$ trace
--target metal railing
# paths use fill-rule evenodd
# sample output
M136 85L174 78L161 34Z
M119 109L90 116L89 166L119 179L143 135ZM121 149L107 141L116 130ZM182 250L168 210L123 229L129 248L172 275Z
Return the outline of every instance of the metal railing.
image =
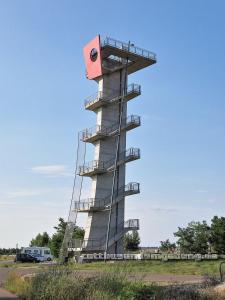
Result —
M156 54L148 50L142 49L144 48L137 47L132 44L129 45L128 43L122 42L112 38L108 37L107 37L101 41L101 46L103 47L108 45L109 46L114 47L121 50L128 51L137 55L142 56L146 58L156 60Z
M131 115L127 117L126 121L126 125L127 127L131 125L140 126L141 124L141 120L140 116L136 115Z
M106 135L104 136L108 135L108 131L107 127L100 125L96 125L88 129L83 130L81 134L81 140L82 140L85 141L83 140L93 137L91 136L100 135Z
M85 165L79 167L79 175L92 172L96 170L100 172L105 172L109 170L114 167L114 163L115 159L113 156L113 158L105 162L99 161L100 160L95 160L91 161ZM131 147L125 151L120 153L119 155L119 159L118 164L127 162L128 161L138 159L140 158L140 149Z
M101 171L105 171L105 163L98 160L94 160L89 162L85 165L81 166L79 166L79 173L77 174L81 175L82 174L91 172L96 170Z
M130 182L132 183L127 183L129 184L125 185L125 189L124 190L125 194L127 193L131 193L135 194L140 193L140 183L134 182Z
M104 198L89 198L74 202L74 209L77 210L90 210L90 208L104 209L108 207L110 203L110 198L111 194L110 194ZM126 185L122 187L119 188L118 191L115 191L114 196L113 204L117 202L120 198L125 196L128 195L136 194L140 193L140 183L135 182L131 182Z
M130 219L126 221L125 220L124 227L125 229L129 230L129 229L131 230L137 228L135 229L139 229L139 219Z
M119 124L117 123L114 124L108 127L101 125L96 125L90 128L84 129L81 133L81 140L85 141L85 140L97 135L108 136L112 135L112 134L117 132ZM141 122L141 120L140 116L134 115L130 115L130 116L123 120L123 124L122 129L124 129L127 127L132 126L130 125L140 126Z
M84 103L85 107L93 104L99 101L108 101L109 103L114 101L115 98L119 98L118 99L122 96L119 94L118 96L118 91L111 89L107 89L106 92L107 92L106 94L110 93L110 96L104 95L103 91L99 91L91 95L87 98L85 99ZM141 86L138 84L132 83L127 86L127 90L125 96L130 94L135 93L139 95L141 94Z
M69 248L84 248L93 249L100 248L98 249L104 248L106 235L104 235L104 236L98 239L87 239L79 240L73 239L75 240L70 241ZM120 239L127 231L134 230L138 230L139 228L139 219L130 219L121 223L117 226L118 232L112 235L110 235L110 240L115 241L118 239ZM115 228L111 228L110 231L113 231L114 229Z

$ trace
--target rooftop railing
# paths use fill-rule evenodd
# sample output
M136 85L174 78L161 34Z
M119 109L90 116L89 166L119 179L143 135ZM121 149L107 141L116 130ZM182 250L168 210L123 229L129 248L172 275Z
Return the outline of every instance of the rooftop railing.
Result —
M148 50L142 49L144 48L137 47L132 44L129 45L128 43L122 42L112 38L108 37L107 37L101 41L101 46L103 47L108 45L109 46L126 51L128 51L137 55L142 56L146 58L156 60L156 54Z

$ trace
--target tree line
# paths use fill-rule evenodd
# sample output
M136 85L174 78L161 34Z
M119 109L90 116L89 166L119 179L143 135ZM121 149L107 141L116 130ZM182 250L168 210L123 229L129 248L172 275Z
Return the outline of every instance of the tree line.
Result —
M177 247L179 248L181 253L205 254L210 253L225 254L225 217L214 216L211 221L209 226L206 221L198 222L193 222L188 223L187 227L178 227L178 231L174 233L174 237L178 238L176 243L171 243L168 239L159 243L161 243L160 250L168 252L174 252Z
M0 248L0 255L12 255L16 254L17 250L16 248Z

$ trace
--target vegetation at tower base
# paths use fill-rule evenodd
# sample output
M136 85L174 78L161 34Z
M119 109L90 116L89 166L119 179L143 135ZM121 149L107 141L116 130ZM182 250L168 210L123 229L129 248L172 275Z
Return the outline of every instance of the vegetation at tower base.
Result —
M17 294L21 299L28 300L40 300L45 299L64 300L148 300L220 300L224 300L224 294L218 294L215 286L218 282L212 278L207 278L202 284L178 284L167 286L161 286L154 284L146 284L140 281L128 281L128 273L121 273L117 270L114 272L108 272L98 273L88 278L81 276L71 268L67 267L56 267L47 271L41 272L25 280L15 273L11 273L5 285L7 289Z
M52 237L49 236L47 232L45 232L42 234L39 233L36 237L31 240L30 245L31 246L40 246L40 247L44 246L48 246L51 248L52 254L56 257L58 257L62 243L67 223L68 222L65 222L63 218L59 218L59 224L53 228L57 231L52 235ZM84 229L79 227L80 226L75 226L73 236L74 239L83 239L84 235Z
M137 230L133 230L135 231L129 232L124 236L124 244L125 250L127 250L134 251L139 249L140 241L140 239L139 234Z

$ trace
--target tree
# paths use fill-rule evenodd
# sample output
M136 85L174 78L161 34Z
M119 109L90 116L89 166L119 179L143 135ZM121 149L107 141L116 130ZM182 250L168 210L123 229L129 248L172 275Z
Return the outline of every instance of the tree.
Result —
M133 230L135 231L132 231L132 233L127 233L124 238L124 245L126 250L130 250L132 251L137 250L139 249L140 239L139 234L137 230Z
M31 240L30 245L31 246L36 246L43 247L48 246L50 242L50 238L47 232L45 232L42 234L39 233L35 238Z
M63 218L59 218L59 222L58 226L53 227L56 229L56 233L54 233L52 237L50 246L52 253L55 257L58 257L60 252L60 250L63 240L67 224L67 222L65 222ZM79 227L80 226L75 226L73 234L73 239L81 239L81 241L84 237L84 233L85 233L84 229Z
M66 229L67 223L68 222L65 222L63 218L60 217L59 219L59 223L58 226L54 226L54 229L56 229L57 233L62 233L64 234Z
M54 233L51 240L50 248L52 253L55 257L59 257L60 250L63 240L64 234L60 232L56 232L58 233Z
M164 240L166 241L160 241L161 247L160 245L160 250L163 252L174 252L175 248L176 250L176 245L175 243L171 243L169 240L169 239Z
M52 235L51 239L46 231L42 234L39 233L35 238L31 240L30 245L31 246L38 246L40 247L49 246L53 255L56 257L58 257L63 240L67 224L67 222L65 222L63 218L59 218L59 224L53 228L57 231ZM75 226L73 234L73 239L81 239L81 241L84 237L84 233L85 233L84 229L78 226Z
M211 224L210 241L211 246L213 251L214 251L219 254L225 254L225 217L223 217L219 218L218 216L214 216L212 220L211 219Z
M181 252L186 253L194 253L205 254L208 252L209 246L210 228L207 224L206 221L201 222L190 222L186 228L184 228L178 227L178 231L173 235L179 238L178 239L177 244L180 246Z

